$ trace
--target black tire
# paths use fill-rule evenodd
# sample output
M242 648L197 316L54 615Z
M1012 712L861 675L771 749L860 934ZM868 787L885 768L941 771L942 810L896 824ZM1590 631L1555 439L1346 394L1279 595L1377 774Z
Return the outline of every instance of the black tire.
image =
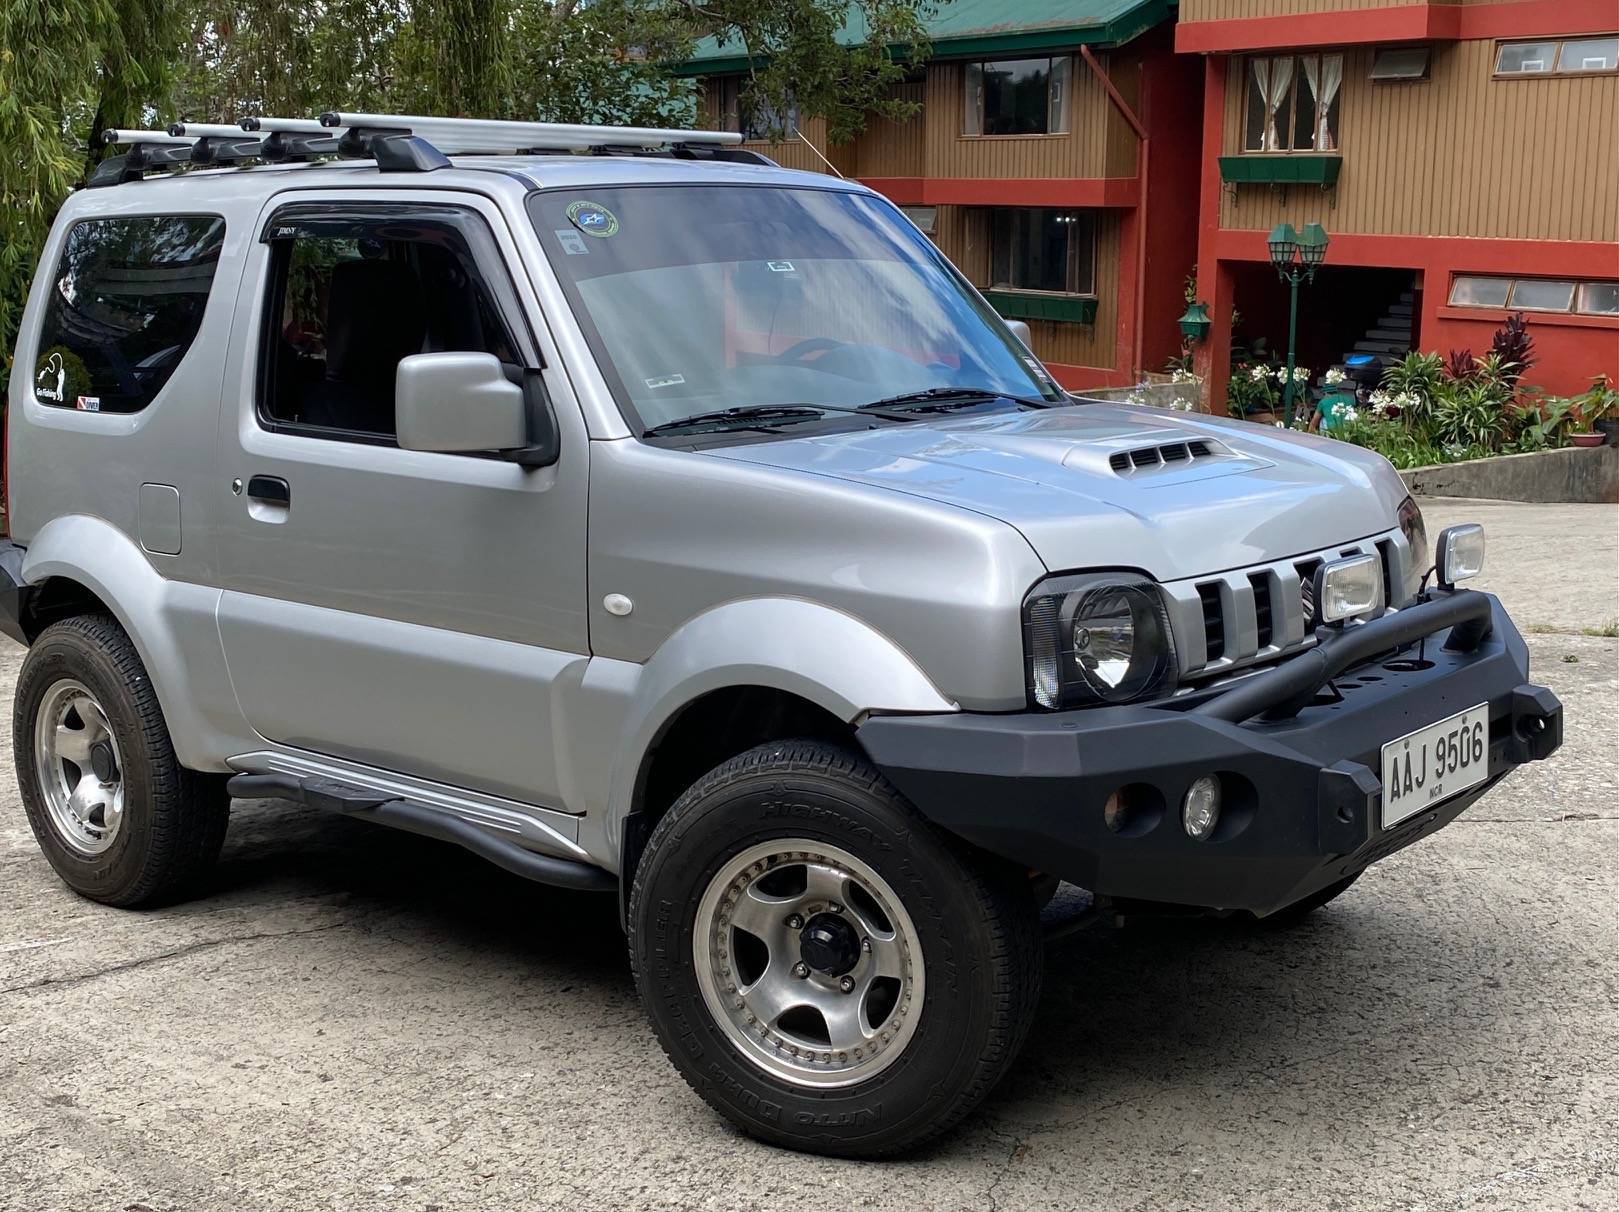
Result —
M1298 925L1313 913L1347 891L1359 878L1362 872L1357 873L1328 885L1298 901L1264 917L1256 918L1250 915L1237 919L1253 929L1272 931L1285 930Z
M90 899L124 908L174 900L193 889L218 856L228 823L229 803L224 776L191 771L179 765L152 683L133 644L115 620L105 615L82 615L48 626L29 649L18 680L14 702L14 757L24 808L36 839L55 871L73 890ZM47 695L65 679L81 683L100 706L117 745L124 796L123 819L108 849L96 855L81 854L64 840L51 818L34 749L35 721Z
M629 913L629 946L638 991L666 1054L697 1093L745 1132L778 1145L836 1156L877 1157L903 1152L954 1126L982 1100L1010 1066L1025 1039L1040 993L1042 942L1026 874L979 855L933 829L871 765L847 750L815 740L794 740L763 745L722 764L683 794L654 830L634 878ZM891 887L915 927L924 965L926 995L912 1036L888 1067L855 1085L826 1089L805 1088L765 1071L725 1035L703 997L692 946L699 901L724 864L750 847L781 838L799 838L841 848L872 868Z

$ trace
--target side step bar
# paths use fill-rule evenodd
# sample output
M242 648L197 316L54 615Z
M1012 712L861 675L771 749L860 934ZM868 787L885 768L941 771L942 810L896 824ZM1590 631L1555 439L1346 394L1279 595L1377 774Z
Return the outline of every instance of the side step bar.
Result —
M231 797L240 799L285 798L317 810L333 812L390 826L460 846L514 874L539 883L582 891L617 891L618 879L607 871L584 863L540 854L489 833L469 823L407 800L392 799L331 779L280 774L243 774L232 776L226 786Z

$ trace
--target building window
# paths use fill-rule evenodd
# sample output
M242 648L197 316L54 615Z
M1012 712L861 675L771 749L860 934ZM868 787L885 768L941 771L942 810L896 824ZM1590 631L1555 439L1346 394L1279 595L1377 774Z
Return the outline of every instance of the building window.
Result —
M1619 282L1558 280L1534 278L1514 278L1458 274L1453 280L1449 297L1450 306L1584 314L1599 316L1619 316Z
M179 367L200 330L224 239L225 221L212 215L80 220L69 230L43 312L34 386L35 398L48 405L84 411L131 413L144 410Z
M745 77L731 76L715 81L718 113L722 129L742 133L748 141L777 141L797 138L799 130L799 115L796 105L789 105L785 111L780 111L759 98L745 98Z
M967 65L965 75L963 134L969 135L994 135L1067 134L1070 60L1064 57L991 61Z
M921 231L932 238L936 233L938 208L934 206L902 206L900 211Z
M1576 310L1583 314L1614 316L1619 316L1619 282L1585 282L1580 285Z
M1043 208L998 208L990 211L990 286L996 289L1012 289L1088 295L1095 292L1095 217L1092 212Z
M1263 57L1249 59L1244 151L1253 152L1337 152L1340 87L1343 79L1343 55L1336 54Z
M1578 74L1619 70L1619 34L1603 37L1500 43L1495 73L1500 76L1532 76L1556 74Z
M1376 82L1410 81L1427 79L1429 73L1430 51L1429 47L1395 47L1379 49L1375 54L1369 78Z

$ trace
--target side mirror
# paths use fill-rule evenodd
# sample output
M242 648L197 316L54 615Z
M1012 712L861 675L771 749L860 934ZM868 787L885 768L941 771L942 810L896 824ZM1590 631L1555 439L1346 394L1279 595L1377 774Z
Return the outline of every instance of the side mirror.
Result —
M1009 319L1005 321L1007 327L1027 349L1032 350L1032 335L1029 326L1025 321L1016 319Z
M442 452L511 451L528 447L528 410L524 389L509 380L499 359L487 353L443 352L406 356L397 365L395 391L395 415L398 446L405 449Z

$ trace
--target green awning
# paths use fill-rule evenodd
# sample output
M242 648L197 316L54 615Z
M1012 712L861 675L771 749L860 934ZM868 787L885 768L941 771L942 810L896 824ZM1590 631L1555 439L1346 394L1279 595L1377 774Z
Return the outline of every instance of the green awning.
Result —
M1124 44L1169 18L1172 8L1171 0L942 0L934 17L926 24L935 59L1030 54L1071 49L1080 46L1109 47ZM692 58L674 69L680 75L718 75L747 71L749 64L740 41L703 39ZM838 39L846 45L858 45L866 39L866 26L860 9L852 8Z

